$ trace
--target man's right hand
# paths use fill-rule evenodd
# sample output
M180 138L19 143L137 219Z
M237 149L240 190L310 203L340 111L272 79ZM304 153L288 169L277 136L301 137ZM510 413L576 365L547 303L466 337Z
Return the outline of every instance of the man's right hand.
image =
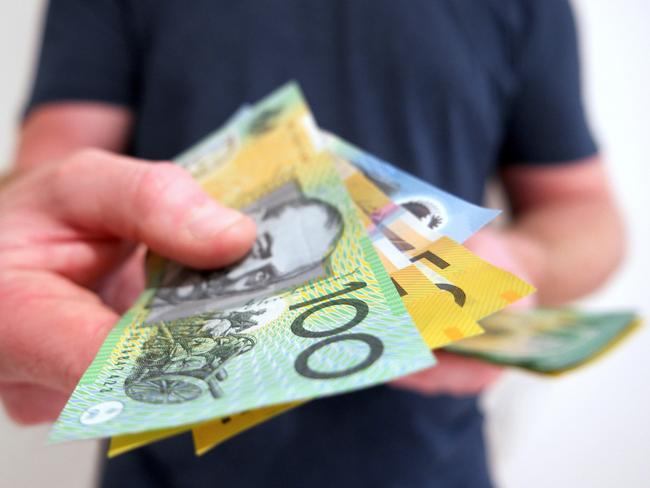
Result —
M247 254L255 238L254 224L248 217L215 203L184 170L171 164L151 164L97 150L83 150L59 163L44 165L18 177L0 189L0 396L10 416L22 424L54 420L109 331L118 319L118 313L100 298L96 290L129 261L140 242L160 254L193 267L214 268L232 263Z

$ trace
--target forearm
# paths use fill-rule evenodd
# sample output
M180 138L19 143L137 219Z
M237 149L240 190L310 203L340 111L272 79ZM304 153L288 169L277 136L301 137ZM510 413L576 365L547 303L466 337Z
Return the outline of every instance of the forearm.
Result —
M547 204L530 209L516 218L512 226L504 232L511 251L527 271L531 280L538 288L538 302L543 305L556 305L589 293L602 284L615 269L623 257L624 243L624 229L616 207L610 199L580 199Z

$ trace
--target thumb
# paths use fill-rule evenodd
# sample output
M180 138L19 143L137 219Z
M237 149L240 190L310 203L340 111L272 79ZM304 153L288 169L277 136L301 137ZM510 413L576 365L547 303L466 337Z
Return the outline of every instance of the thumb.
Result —
M55 208L61 218L70 224L96 234L114 236L144 243L155 252L193 267L217 267L229 264L243 257L249 250L255 238L255 227L252 219L237 211L220 205L207 194L184 169L170 163L150 164L134 159L96 150L85 150L57 166L48 188L49 203L56 202Z

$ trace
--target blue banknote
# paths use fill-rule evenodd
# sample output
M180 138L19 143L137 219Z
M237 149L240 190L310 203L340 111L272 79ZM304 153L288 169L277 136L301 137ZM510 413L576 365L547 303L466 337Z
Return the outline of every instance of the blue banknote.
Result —
M426 226L442 235L449 237L459 242L463 242L497 216L501 211L475 205L440 189L362 150L332 134L323 132L328 146L331 151L347 160L358 168L375 184L396 203L411 212Z

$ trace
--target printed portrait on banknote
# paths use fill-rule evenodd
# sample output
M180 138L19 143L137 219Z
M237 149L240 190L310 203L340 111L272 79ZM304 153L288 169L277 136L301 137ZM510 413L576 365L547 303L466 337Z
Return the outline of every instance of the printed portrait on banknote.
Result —
M327 272L327 260L334 249L343 231L343 220L337 209L328 203L305 196L295 182L289 182L250 205L245 212L255 220L257 227L257 238L250 253L236 265L220 270L201 271L170 264L159 289L151 302L147 322L166 321L222 310L257 299L263 298L314 279L325 276Z

